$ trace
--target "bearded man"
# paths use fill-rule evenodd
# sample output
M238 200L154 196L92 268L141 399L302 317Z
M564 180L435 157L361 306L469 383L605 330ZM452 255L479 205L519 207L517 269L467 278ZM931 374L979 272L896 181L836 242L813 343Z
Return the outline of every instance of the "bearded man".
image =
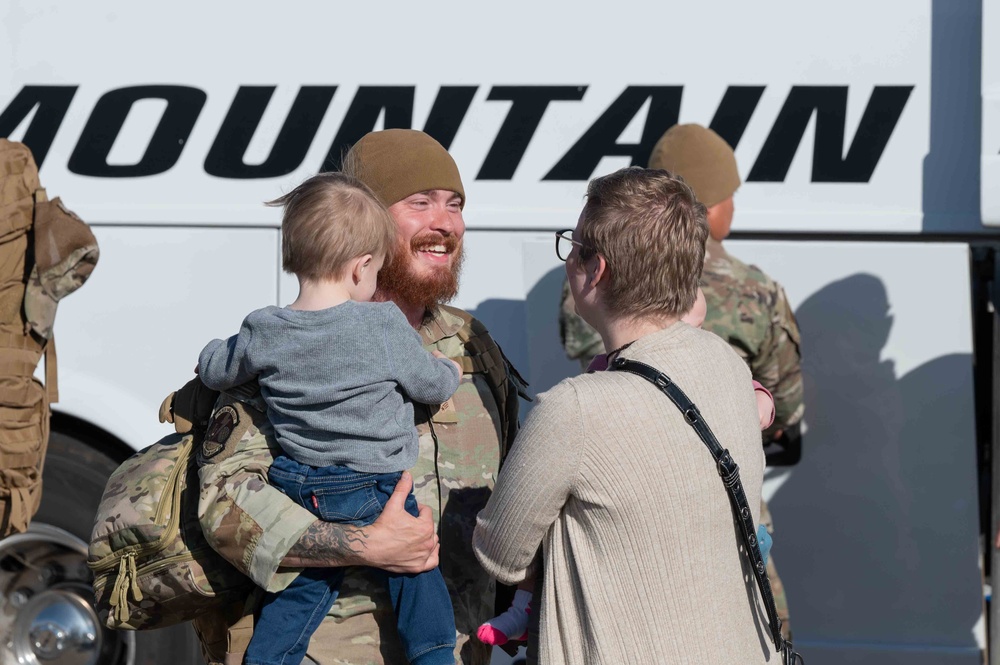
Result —
M381 517L372 526L360 527L322 522L267 484L267 469L274 455L280 453L265 415L247 397L221 395L214 419L226 418L226 426L208 426L200 458L202 527L213 548L260 587L272 591L284 588L296 573L288 567L371 566L348 569L337 602L310 642L305 662L333 664L405 663L389 598L376 568L399 572L419 572L439 565L452 597L457 630L456 662L485 665L491 660L491 648L474 637L478 626L493 615L495 584L479 566L470 547L476 516L489 498L500 462L517 431L518 396L524 386L484 327L464 311L443 305L456 295L462 256L464 189L455 161L437 141L420 131L394 129L367 134L345 155L343 171L364 181L384 203L398 224L398 248L394 260L380 271L376 299L395 302L421 336L428 350L436 350L462 364L464 374L457 392L444 404L432 408L414 402L420 457L412 471L413 489L421 508L419 519L401 509L411 478L406 472ZM209 663L239 663L249 636L244 627L254 608L244 605L194 622Z

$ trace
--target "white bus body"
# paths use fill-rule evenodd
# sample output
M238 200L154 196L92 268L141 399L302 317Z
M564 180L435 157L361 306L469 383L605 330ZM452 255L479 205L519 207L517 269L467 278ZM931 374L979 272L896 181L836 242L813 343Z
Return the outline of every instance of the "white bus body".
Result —
M204 342L232 334L250 309L292 301L296 284L280 270L279 211L262 206L321 168L367 130L399 126L426 129L444 142L460 166L467 192L466 266L456 304L479 316L538 393L578 369L560 350L556 323L561 267L553 251L553 231L575 225L587 179L644 159L663 130L678 121L711 125L734 144L741 174L730 250L783 283L801 324L807 410L803 460L793 468L768 470L776 560L787 590L796 645L812 665L850 663L981 663L985 632L973 369L974 281L969 250L1000 240L989 224L1000 224L1000 57L1000 19L994 0L802 1L743 2L469 3L176 2L163 4L10 0L0 7L0 135L27 142L41 162L41 183L93 226L101 246L101 261L88 285L61 304L57 321L61 397L55 422L67 436L118 460L125 449L140 449L171 431L155 418L161 399L188 380ZM142 636L106 660L139 658ZM45 496L69 491L50 481Z

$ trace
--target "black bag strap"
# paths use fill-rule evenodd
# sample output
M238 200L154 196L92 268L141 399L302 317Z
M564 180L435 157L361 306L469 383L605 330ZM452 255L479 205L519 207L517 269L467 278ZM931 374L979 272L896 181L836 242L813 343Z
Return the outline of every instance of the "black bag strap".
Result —
M782 662L788 665L805 662L801 656L793 651L791 641L784 640L781 634L781 622L777 615L772 592L756 534L756 527L739 475L739 468L728 451L722 447L695 405L679 387L665 374L645 363L618 357L611 364L610 369L635 374L652 383L671 400L683 414L685 419L706 445L715 460L718 472L726 489L743 544L766 607L771 635L776 649L782 656Z

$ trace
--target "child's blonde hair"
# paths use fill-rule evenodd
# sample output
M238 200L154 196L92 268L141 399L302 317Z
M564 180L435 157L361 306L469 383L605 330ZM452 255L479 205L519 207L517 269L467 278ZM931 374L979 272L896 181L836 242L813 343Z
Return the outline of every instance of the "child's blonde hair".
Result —
M284 270L307 280L320 280L342 277L348 264L352 259L368 254L385 257L386 261L390 259L396 244L396 224L386 208L366 185L356 178L340 173L319 173L307 179L290 192L265 204L284 207L282 222L282 265Z

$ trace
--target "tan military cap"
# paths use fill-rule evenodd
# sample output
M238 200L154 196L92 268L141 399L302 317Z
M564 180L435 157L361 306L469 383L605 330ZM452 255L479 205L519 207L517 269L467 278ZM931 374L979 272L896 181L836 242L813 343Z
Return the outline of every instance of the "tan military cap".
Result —
M741 183L733 150L716 132L696 124L684 124L671 127L657 142L651 154L648 167L652 169L664 169L682 177L693 189L697 198L708 208L732 196Z
M389 206L417 192L439 189L456 192L461 197L464 208L465 192L458 169L452 157L439 142L424 132L408 129L390 129L370 133L361 138L348 152L344 162L351 161L357 172L352 173L372 189L385 206Z

